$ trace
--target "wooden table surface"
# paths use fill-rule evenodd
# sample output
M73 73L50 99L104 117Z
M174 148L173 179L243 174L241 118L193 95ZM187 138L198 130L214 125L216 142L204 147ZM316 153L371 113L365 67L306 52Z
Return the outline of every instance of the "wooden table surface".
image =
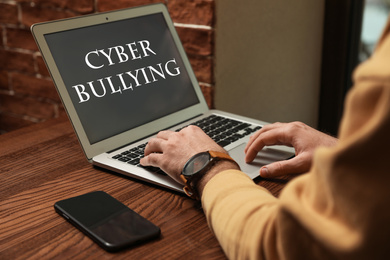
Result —
M61 259L65 258L78 259L123 259L227 259L217 241L209 229L200 205L183 195L154 186L129 178L120 176L93 166L86 160L68 119L62 118L27 127L0 136L0 259ZM56 201L97 190L105 191L129 207L161 228L161 237L154 241L115 253L107 253L55 212L53 206ZM259 180L259 184L267 187L276 197L288 179L289 178L271 181Z

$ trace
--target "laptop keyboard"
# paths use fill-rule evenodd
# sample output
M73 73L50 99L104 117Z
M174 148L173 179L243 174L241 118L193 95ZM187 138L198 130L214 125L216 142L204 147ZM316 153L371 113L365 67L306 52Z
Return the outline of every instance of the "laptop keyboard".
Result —
M199 127L216 142L221 146L224 147L252 133L262 128L259 126L250 124L219 116L212 115L208 117L195 122L191 125L195 125ZM180 131L181 129L176 130Z
M244 137L253 133L261 128L260 126L242 122L227 118L219 116L213 115L209 116L196 122L191 124L199 127L217 143L221 146L224 147ZM147 143L145 143L136 147L115 155L111 158L137 166L142 167L157 173L166 174L158 168L154 167L144 167L139 164L140 159L144 156L144 149ZM180 131L183 127L175 131Z

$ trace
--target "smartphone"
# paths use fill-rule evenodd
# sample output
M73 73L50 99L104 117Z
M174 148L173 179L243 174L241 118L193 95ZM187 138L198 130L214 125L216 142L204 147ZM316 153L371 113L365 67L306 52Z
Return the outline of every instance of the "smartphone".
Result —
M159 227L158 227L129 208L108 194L102 191L97 191L56 202L54 206L56 212L62 216L88 236L100 246L108 251L115 251L159 237L161 232Z

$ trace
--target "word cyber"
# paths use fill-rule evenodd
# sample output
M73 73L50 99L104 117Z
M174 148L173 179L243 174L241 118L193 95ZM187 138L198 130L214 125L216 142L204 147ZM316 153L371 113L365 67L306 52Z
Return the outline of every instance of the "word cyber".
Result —
M180 75L180 67L177 66L176 59L172 58L164 63L159 63L153 66L147 66L117 74L114 76L110 76L98 79L95 81L90 81L85 84L78 84L71 87L76 91L80 104L89 101L91 97L102 98L108 93L113 94L122 93L123 91L134 90L134 87L139 87L143 85L158 81L160 79L166 79L167 76L174 77ZM145 40L141 40L141 41L129 43L122 46L121 45L99 50L95 50L88 52L85 56L85 64L91 69L96 70L122 63L139 60L152 56L158 55L150 47L149 41Z

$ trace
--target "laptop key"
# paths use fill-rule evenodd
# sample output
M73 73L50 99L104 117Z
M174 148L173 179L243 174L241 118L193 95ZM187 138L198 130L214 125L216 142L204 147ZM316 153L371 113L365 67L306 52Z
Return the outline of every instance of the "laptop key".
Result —
M135 158L137 159L129 160L127 163L134 165L138 165L140 161L140 158Z
M222 140L216 143L222 147L224 147L230 144L231 142L227 140Z
M122 155L120 154L118 154L112 157L114 159L118 159L122 157Z
M127 157L121 157L119 158L118 159L118 160L123 162L127 162L131 159Z
M242 130L250 126L250 125L251 124L243 123L239 125L234 128L233 131L237 131L236 132L240 130Z
M131 159L134 159L139 157L139 155L138 154L130 153L131 154L128 154L125 156Z
M132 153L129 151L125 151L120 154L125 155Z

